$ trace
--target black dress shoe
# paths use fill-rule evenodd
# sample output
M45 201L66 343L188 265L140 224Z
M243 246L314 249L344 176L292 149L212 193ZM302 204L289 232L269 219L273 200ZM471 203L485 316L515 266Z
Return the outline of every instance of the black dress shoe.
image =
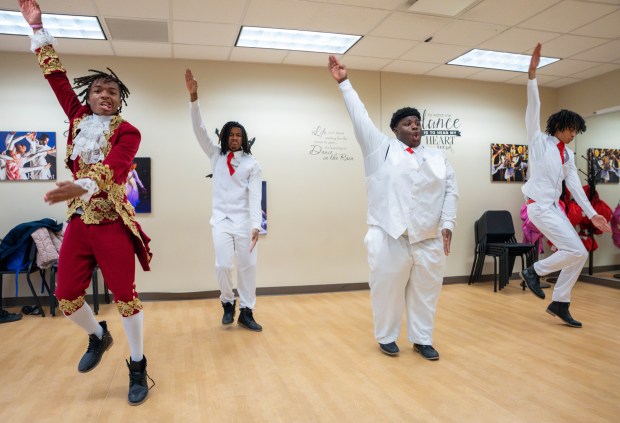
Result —
M5 323L17 321L21 319L23 314L19 313L11 313L5 310L0 308L0 323Z
M553 301L548 307L546 311L551 315L559 317L569 326L578 328L582 328L582 323L572 318L568 309L569 309L570 303L568 302L559 302Z
M541 299L545 299L545 294L542 290L540 284L540 279L534 270L533 266L530 266L519 273L521 277L527 286L535 295Z
M112 347L113 343L113 339L107 328L107 325L105 321L98 322L103 329L103 335L101 339L98 338L96 334L89 334L89 343L86 352L81 359L78 365L78 372L85 373L91 371L99 364L104 353Z
M439 353L431 346L433 345L425 345L417 344L413 343L414 351L418 352L424 358L428 360L438 360L439 358Z
M232 324L234 321L236 300L235 299L232 303L226 302L222 302L222 306L224 310L222 320L222 324L226 325L228 324Z
M391 342L386 344L379 343L380 350L385 354L392 356L395 356L399 354L399 349L396 343L395 342Z
M262 326L255 321L253 317L253 313L251 309L247 308L240 308L240 312L239 317L237 321L238 325L239 325L249 330L253 331L258 332L262 331Z

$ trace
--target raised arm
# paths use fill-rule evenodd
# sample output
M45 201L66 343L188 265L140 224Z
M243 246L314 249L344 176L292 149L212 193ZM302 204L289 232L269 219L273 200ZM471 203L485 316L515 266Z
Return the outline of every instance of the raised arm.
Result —
M186 87L190 96L190 113L193 131L198 142L201 147L210 158L217 154L219 154L220 150L211 140L209 136L205 125L201 115L201 112L197 94L198 84L190 69L186 69L185 78Z
M527 139L529 143L534 142L538 133L540 132L540 101L536 78L536 69L540 62L541 45L539 42L535 48L531 58L528 74L529 79L527 85L527 97L526 122Z

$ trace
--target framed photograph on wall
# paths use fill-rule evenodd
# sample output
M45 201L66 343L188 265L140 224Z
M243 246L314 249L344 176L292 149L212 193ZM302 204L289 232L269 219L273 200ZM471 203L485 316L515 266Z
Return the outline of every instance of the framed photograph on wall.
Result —
M0 181L55 181L57 177L56 142L56 133L51 131L0 131Z
M588 156L591 161L592 170L596 184L603 183L620 183L620 149L604 148L592 148L588 150Z
M126 183L126 194L130 202L134 207L136 213L151 213L151 159L146 157L136 157L133 162Z
M267 192L266 188L267 184L266 181L262 181L262 194L261 207L262 211L261 228L259 232L259 235L263 235L267 234Z
M509 144L491 143L491 181L496 182L525 182L527 177L528 161L528 145Z

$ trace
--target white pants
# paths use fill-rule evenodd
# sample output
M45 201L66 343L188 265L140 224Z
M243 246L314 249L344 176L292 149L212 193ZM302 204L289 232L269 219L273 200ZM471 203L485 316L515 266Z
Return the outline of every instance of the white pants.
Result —
M213 226L212 233L216 257L215 265L216 269L216 275L221 293L220 298L221 302L234 302L232 275L234 264L234 257L237 256L237 289L240 307L254 309L256 302L256 278L257 246L250 252L252 230L250 219L240 223L235 223L227 218Z
M442 285L445 260L442 237L410 244L406 234L395 240L379 227L371 226L365 238L365 243L368 250L368 260L370 268L370 281L371 299L374 321L375 337L378 342L384 344L396 341L399 337L402 320L402 311L405 306L408 337L410 342L425 345L432 345L435 311Z
M549 207L541 207L536 203L532 203L527 206L529 220L559 249L548 257L535 263L534 268L538 275L543 276L556 271L561 270L553 291L553 301L570 302L570 294L588 257L588 253L581 240L566 216L557 205Z

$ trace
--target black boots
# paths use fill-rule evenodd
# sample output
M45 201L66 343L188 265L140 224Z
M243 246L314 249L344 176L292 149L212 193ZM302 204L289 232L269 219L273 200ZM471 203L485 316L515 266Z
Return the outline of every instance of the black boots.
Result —
M94 334L89 334L89 342L86 353L82 357L78 365L78 371L82 373L88 372L96 367L99 363L105 351L111 348L113 344L113 339L109 331L108 332L106 321L98 322L103 329L103 336L101 340Z
M130 357L130 361L126 361L129 372L129 387L128 398L129 404L133 406L142 404L147 398L149 389L147 379L148 375L146 371L147 360L145 356L143 356L142 360L138 362L133 361Z
M238 325L239 325L249 330L258 332L262 331L262 326L260 325L254 320L252 310L248 308L240 308L240 312L238 320Z
M529 289L538 297L542 299L545 299L545 294L542 290L540 284L540 279L534 270L533 266L530 266L519 273L521 277Z
M231 303L226 302L226 303L222 302L222 306L224 310L223 316L222 319L222 324L225 325L231 324L234 322L235 308L236 300L235 300Z
M559 317L569 326L578 328L582 328L582 323L573 319L569 311L570 302L561 302L553 301L548 307L546 311L551 315Z

